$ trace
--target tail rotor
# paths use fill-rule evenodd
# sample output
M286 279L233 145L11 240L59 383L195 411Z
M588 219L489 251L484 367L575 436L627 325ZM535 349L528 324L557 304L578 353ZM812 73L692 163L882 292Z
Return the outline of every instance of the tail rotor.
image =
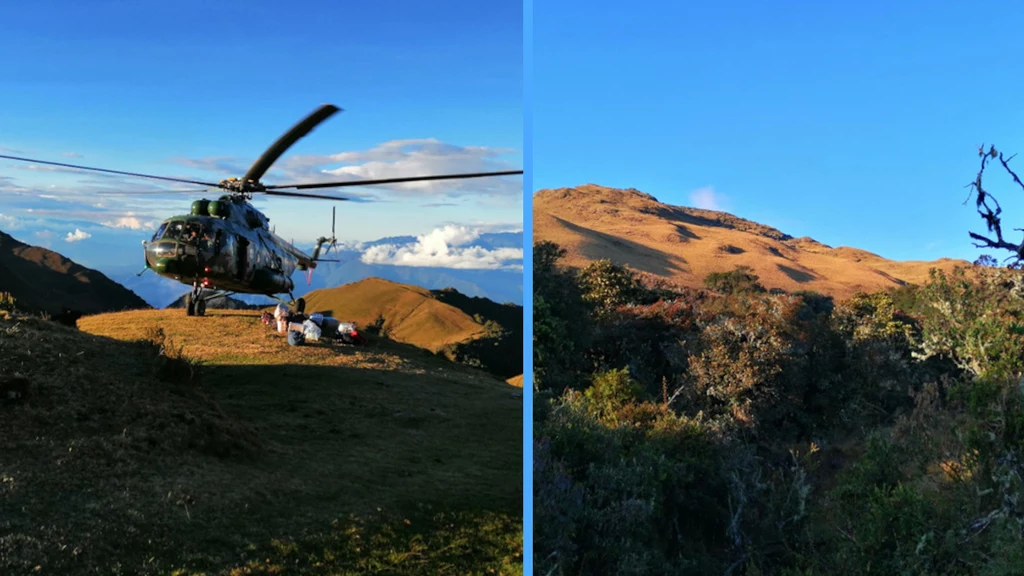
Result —
M336 207L332 207L332 230L331 237L323 237L319 238L313 253L313 265L307 271L307 285L311 285L312 272L315 267L317 262L338 262L338 260L326 260L321 257L327 254L337 246L336 231ZM327 245L326 249L322 249L326 243Z

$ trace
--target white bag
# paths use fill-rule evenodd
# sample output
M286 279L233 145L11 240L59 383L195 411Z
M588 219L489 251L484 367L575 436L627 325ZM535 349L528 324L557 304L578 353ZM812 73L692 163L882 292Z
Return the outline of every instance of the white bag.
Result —
M324 317L321 313L313 313L309 315L309 319L318 326L321 326L323 321Z
M351 334L356 328L355 323L349 322L343 322L338 325L337 332L340 334Z
M274 312L274 316L275 320L280 320L288 316L288 311L286 307L282 304L278 304Z
M319 341L321 334L321 329L314 322L310 320L306 320L303 324L305 340L310 341Z
M287 331L287 326L288 324L286 320L282 318L277 320L277 331L282 334L285 334Z

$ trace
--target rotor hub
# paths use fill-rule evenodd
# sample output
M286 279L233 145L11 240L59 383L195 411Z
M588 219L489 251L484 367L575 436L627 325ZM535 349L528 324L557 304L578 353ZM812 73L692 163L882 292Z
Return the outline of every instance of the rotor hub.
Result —
M234 194L248 197L255 192L263 192L267 189L262 183L256 180L246 180L232 177L224 180L221 180L219 184L222 188Z

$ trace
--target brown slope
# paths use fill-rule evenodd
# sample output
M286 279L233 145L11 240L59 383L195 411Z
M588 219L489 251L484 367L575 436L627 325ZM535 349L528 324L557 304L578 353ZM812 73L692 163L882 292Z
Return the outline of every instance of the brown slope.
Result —
M99 272L82 266L56 252L40 247L27 245L0 231L0 292L10 292L16 300L16 306L27 311L45 311L56 315L66 308L85 314L93 314L102 312L150 308L142 298Z
M956 266L969 266L964 260L941 259L933 262L892 261L862 250L846 247L832 248L809 238L794 238L773 228L721 212L661 204L655 197L633 189L623 190L588 184L580 187L540 190L533 197L534 239L553 241L568 250L565 265L579 267L603 258L689 286L699 286L709 273L729 271L738 266L750 266L766 287L789 291L812 290L840 298L848 297L859 291L872 291L927 280L929 269L935 267L949 272Z
M344 321L354 322L361 327L372 326L379 316L384 319L383 329L390 339L435 352L442 350L447 346L481 338L485 333L484 327L465 312L436 298L429 290L376 278L370 278L338 287L313 291L305 296L307 312L322 312Z

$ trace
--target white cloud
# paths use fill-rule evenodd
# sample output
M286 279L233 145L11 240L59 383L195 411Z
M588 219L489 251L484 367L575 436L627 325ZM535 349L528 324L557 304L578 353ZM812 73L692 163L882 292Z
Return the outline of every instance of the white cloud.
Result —
M114 220L102 222L102 225L113 228L125 228L135 230L154 229L157 224L155 221L144 221L130 213L128 215L116 218Z
M342 152L329 155L301 155L283 158L271 172L285 184L311 182L337 182L450 174L515 170L520 168L501 158L515 152L514 150L475 146L459 146L431 139L391 140L367 150ZM518 176L505 176L377 185L371 188L403 196L453 196L465 195L514 196L522 194L522 178Z
M90 238L92 235L77 228L73 233L68 233L64 240L67 242L72 243L84 240Z
M470 244L480 236L481 231L462 226L449 225L434 230L428 234L419 236L414 244L402 245L380 245L371 247L362 254L361 261L368 264L380 264L416 267L433 267L463 269L521 269L521 265L514 262L523 260L523 250L519 248L502 248L491 250Z
M712 186L699 188L690 193L689 198L691 205L697 208L711 210L721 211L726 210L727 198L723 195L716 192Z
M34 233L35 236L42 239L49 239L53 238L53 232L49 230L39 230Z
M14 217L0 213L0 227L2 227L11 230L19 228L20 224L18 220Z
M83 155L73 152L64 152L60 154L65 157L80 159L84 157Z

